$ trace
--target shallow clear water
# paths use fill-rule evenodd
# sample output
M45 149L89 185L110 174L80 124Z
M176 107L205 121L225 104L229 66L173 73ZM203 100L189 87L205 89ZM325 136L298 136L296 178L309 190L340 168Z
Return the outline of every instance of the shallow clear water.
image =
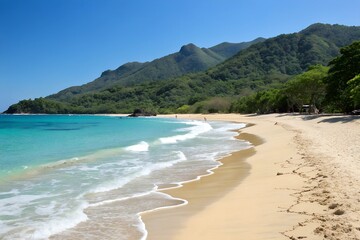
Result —
M236 150L248 147L249 143L234 140L235 133L229 130L245 127L243 124L213 122L187 121L172 119L148 118L127 118L96 116L47 116L13 116L1 115L0 123L0 239L45 239L50 237L57 239L76 238L95 239L102 237L109 239L133 239L131 232L137 232L140 237L145 231L137 213L169 204L169 197L155 192L157 186L163 184L178 183L205 174L206 170L218 165L216 160Z

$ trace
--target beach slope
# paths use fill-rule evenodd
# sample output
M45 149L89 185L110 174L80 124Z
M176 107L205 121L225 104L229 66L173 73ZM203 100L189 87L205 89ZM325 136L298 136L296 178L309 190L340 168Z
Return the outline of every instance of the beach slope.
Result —
M217 120L243 122L253 125L241 130L239 137L254 143L253 148L235 153L222 161L224 165L214 171L214 174L202 178L198 181L187 183L183 187L163 191L177 198L187 199L188 204L180 207L165 209L142 214L142 218L148 232L148 239L248 239L360 239L360 147L360 119L352 116L314 116L280 115L247 116L234 114L218 115L178 115L178 118Z

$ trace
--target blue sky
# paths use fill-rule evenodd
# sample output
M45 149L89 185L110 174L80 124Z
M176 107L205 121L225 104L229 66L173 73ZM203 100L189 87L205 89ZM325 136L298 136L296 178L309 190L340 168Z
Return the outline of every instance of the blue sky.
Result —
M258 37L272 37L279 34L297 32L316 22L360 26L360 0L199 0L0 0L0 111L6 110L9 105L23 99L43 97L73 85L80 85L95 79L105 70L114 69L129 61L149 61L177 51L185 44L193 43L201 47L209 47L225 41L230 42L249 41Z

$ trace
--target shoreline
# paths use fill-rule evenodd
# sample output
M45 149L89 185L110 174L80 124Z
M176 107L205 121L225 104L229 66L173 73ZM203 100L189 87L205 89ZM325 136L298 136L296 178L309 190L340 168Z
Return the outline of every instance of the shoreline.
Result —
M316 124L322 123L325 130L333 125L340 126L336 119L344 116L321 116L322 121L317 121L316 117L303 120L301 116L285 115L248 116L233 114L195 115L178 114L178 118L201 120L205 118L210 121L229 121L255 124L254 126L241 129L242 133L258 136L264 139L265 143L252 148L256 153L240 161L234 161L248 166L249 174L235 177L238 182L228 191L223 192L231 183L220 178L219 170L224 169L236 172L226 161L216 169L214 174L189 183L185 183L181 188L160 191L170 195L175 198L187 199L188 203L184 206L168 209L164 209L140 214L148 233L147 239L241 239L321 239L325 238L334 239L357 239L360 235L359 210L352 208L354 212L351 216L341 216L345 205L339 196L329 196L332 191L329 187L331 182L341 181L341 177L331 180L329 171L323 167L326 150L321 143L314 147L314 142L322 140L321 136L312 135L311 131L316 130ZM359 133L359 120L355 118L349 125L357 127L355 133ZM353 158L360 156L355 148ZM331 133L321 132L332 137L338 136ZM232 154L238 154L244 151L240 151ZM355 204L358 199L352 199ZM360 207L358 202L355 207Z
M144 240L147 239L152 239L152 233L150 237L145 224L148 220L148 216L156 218L158 212L167 211L177 211L178 208L185 207L191 202L192 205L193 199L186 197L185 199L179 192L181 193L183 187L189 188L190 187L197 192L202 189L205 190L202 186L198 187L199 183L204 186L204 182L212 184L214 178L218 179L220 173L223 181L231 181L234 176L226 176L230 169L232 175L236 174L240 171L243 177L235 179L238 180L231 185L227 185L226 188L222 188L221 191L223 194L230 191L237 185L238 181L241 182L249 173L250 165L242 161L256 153L255 152L253 146L261 145L264 141L257 136L250 134L242 133L241 130L245 128L232 131L239 133L235 138L242 141L250 142L254 145L249 148L244 149L230 153L229 155L217 160L216 160L220 165L207 170L205 174L197 176L193 179L178 183L173 186L164 187L160 187L155 191L168 196L175 201L180 201L181 203L173 205L160 207L158 208L149 210L138 214L141 221L145 227L144 236L140 239ZM206 198L196 204L200 205L208 204L214 199L210 198ZM172 235L174 229L167 228L168 233L166 235L165 239L169 238L169 231ZM253 126L253 124L246 124L248 125L244 128ZM153 239L163 239L158 236ZM235 169L237 171L231 171Z

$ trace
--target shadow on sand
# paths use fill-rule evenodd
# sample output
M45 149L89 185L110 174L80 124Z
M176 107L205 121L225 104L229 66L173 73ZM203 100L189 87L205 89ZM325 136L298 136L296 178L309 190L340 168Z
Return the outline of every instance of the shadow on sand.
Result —
M323 119L317 123L339 123L337 122L346 123L351 122L357 120L359 120L360 118L360 116L348 115L344 115L346 116L338 116L330 118Z
M303 119L301 120L307 121L316 119L320 119L317 123L339 123L337 122L346 123L351 122L356 120L360 120L360 116L356 115L330 114L323 114L311 115L307 114L291 113L286 113L284 114L280 114L275 117L279 118L287 116L299 116ZM258 116L257 114L249 114L248 117L253 117Z

